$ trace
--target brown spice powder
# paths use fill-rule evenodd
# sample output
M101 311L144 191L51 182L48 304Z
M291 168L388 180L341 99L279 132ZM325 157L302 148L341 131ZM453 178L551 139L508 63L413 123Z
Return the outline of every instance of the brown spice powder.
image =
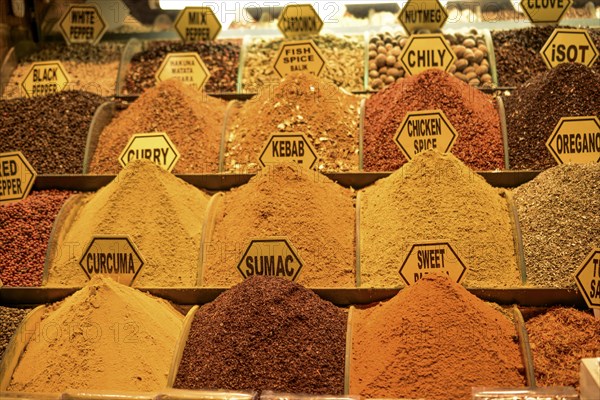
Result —
M141 391L146 392L160 390L165 387L174 349L183 325L183 316L165 301L117 283L108 278L96 276L85 287L63 301L50 307L29 342L15 370L9 387L9 391L54 393L72 389L131 391Z
M100 135L97 146L88 170L94 174L118 173L122 168L118 161L118 157L125 147L130 137L137 133L166 132L181 155L172 173L194 173L217 172L220 146L226 102L200 93L177 80L172 79L161 83L145 92L125 110L113 119Z
M287 236L305 263L297 282L310 287L355 287L355 260L354 251L355 211L352 191L343 188L319 173L309 171L301 167L286 165L274 165L252 178L249 183L226 194L216 213L216 224L211 243L205 245L204 286L230 286L241 281L242 277L235 267L252 238L272 236Z
M359 129L359 97L341 92L332 82L305 73L292 73L285 78L276 86L266 88L254 98L244 103L239 111L228 124L227 145L225 156L225 170L233 172L255 172L260 169L258 158L270 134L287 132L304 133L316 149L318 158L318 169L322 171L349 171L358 169Z
M527 321L526 325L533 354L536 377L536 383L541 386L571 386L579 388L579 363L582 358L589 358L600 357L600 321L588 313L569 308L554 308L541 315L535 317Z
M419 154L410 162L388 177L365 189L361 195L361 285L373 287L395 287L404 285L398 271L412 243L427 240L448 239L468 269L464 282L466 286L479 287L513 287L521 285L516 259L512 224L505 192L491 187L487 182L452 155L430 150Z
M504 153L499 114L495 107L494 99L455 77L442 71L431 69L417 75L400 80L369 98L366 103L364 142L364 170L369 171L387 171L397 169L407 161L394 141L394 137L398 128L408 112L426 110L441 109L459 134L451 151L458 158L474 170L491 170L504 168Z
M459 285L442 276L429 274L415 284L403 290L391 300L354 313L352 325L352 352L350 378L350 393L372 398L471 399L471 386L502 387L524 387L523 367L514 326L509 320Z
M313 394L342 395L344 386L344 366L347 317L345 311L320 298L312 292L297 284L279 278L265 277L252 277L222 294L214 301L201 307L195 315L179 368L174 387L193 389L267 390Z

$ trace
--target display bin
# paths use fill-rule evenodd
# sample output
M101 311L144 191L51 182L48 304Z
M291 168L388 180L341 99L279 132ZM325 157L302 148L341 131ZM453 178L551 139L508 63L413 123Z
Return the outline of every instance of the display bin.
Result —
M209 390L195 390L173 389L170 388L163 391L156 396L153 400L254 400L258 398L257 392L245 391Z
M4 400L62 400L62 395L58 393L54 394L48 393L30 393L12 392L0 391L0 398Z
M68 390L61 395L61 400L154 400L156 393L131 392L127 391L95 390L91 391L84 391Z

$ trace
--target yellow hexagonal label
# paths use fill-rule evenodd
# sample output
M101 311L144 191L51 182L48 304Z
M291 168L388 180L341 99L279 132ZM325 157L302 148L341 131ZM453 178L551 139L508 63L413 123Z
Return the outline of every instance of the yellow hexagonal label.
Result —
M439 241L425 241L413 244L410 249L399 271L402 278L407 285L414 284L425 275L434 273L447 275L455 282L460 283L468 270L448 241L442 240Z
M182 40L187 42L204 41L214 40L221 30L221 23L210 7L205 6L203 7L186 7L179 13L174 25L175 28Z
M279 163L288 163L290 162L298 164L310 169L314 168L317 158L317 154L315 150L304 134L300 133L295 133L285 134L272 134L267 141L259 157L260 164L264 167Z
M595 248L588 254L575 274L575 279L580 292L584 298L587 304L591 308L600 308L600 248Z
M553 32L540 52L544 61L548 68L553 68L562 63L571 62L582 63L590 68L598 57L598 52L586 29L568 29L556 28Z
M25 199L31 190L35 179L37 175L35 171L20 151L0 153L0 204L6 204L19 201Z
M437 30L442 28L448 17L445 7L437 0L409 0L402 9L398 17L399 21L405 29L407 33L411 34L420 29Z
M104 20L99 10L95 5L89 4L79 4L77 5L71 5L67 10L59 22L59 26L61 33L68 44L85 43L97 44L106 31L108 26Z
M290 4L285 6L279 17L278 23L278 27L285 37L289 39L318 35L323 26L323 22L312 5L308 4Z
M141 159L147 159L153 162L169 172L173 169L180 157L180 154L166 133L162 132L156 132L152 133L142 133L133 135L119 157L119 162L124 168L130 161Z
M169 53L165 58L161 64L155 75L157 82L164 81L173 78L177 79L188 85L193 87L199 90L203 88L210 76L208 69L202 60L199 54L195 52L184 52L180 53Z
M139 251L129 236L125 235L100 235L93 237L80 259L79 264L88 278L91 279L93 275L105 275L124 285L132 285L135 279L138 275L145 262Z
M600 120L594 116L585 116L581 117L562 117L545 144L554 158L559 164L574 163L583 163L600 162Z
M538 23L545 24L558 23L572 4L572 0L521 0L520 5L523 11L532 23Z
M275 57L273 67L280 77L284 77L293 72L301 72L310 73L319 76L321 73L325 64L325 60L315 43L311 40L304 40L300 41L286 41L282 43Z
M400 60L406 72L410 75L415 75L428 69L440 69L446 71L456 61L456 56L450 47L446 42L443 34L416 34L411 35L400 56Z
M428 149L435 149L443 153L449 153L458 135L458 134L442 110L426 110L420 111L408 112L396 132L394 139L407 159L410 160L416 155Z
M43 96L61 91L66 88L70 81L65 69L60 61L47 61L43 62L33 62L21 83L23 89L26 97L32 97Z
M270 237L262 238L252 239L236 268L245 279L253 275L278 277L296 281L303 266L303 262L298 253L291 243L284 237Z

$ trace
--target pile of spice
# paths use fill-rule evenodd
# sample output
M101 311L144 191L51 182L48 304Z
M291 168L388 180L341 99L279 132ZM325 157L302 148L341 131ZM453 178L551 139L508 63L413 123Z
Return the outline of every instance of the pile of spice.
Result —
M47 42L39 44L38 51L23 58L13 72L3 94L3 98L26 97L21 86L21 82L29 71L33 62L60 60L65 69L70 81L67 87L70 90L78 90L92 93L105 97L114 96L120 59L124 44L117 42L101 42L96 45L86 44L75 44L69 45L58 42Z
M444 240L449 242L468 269L464 281L466 287L513 287L521 285L520 275L517 267L511 218L505 191L490 186L483 178L472 171L452 155L431 150L419 154L410 162L388 177L377 182L362 192L360 205L361 259L361 285L369 287L396 287L404 285L398 270L413 243L429 240Z
M207 96L199 97L197 91L172 78L146 91L127 108L118 114L104 129L101 134L89 168L89 173L116 173L122 169L118 159L132 135L137 133L166 132L181 156L174 169L173 173L209 173L218 171L219 154L226 103L222 100Z
M352 353L350 373L350 394L361 395L370 398L399 398L462 399L471 398L471 387L524 387L523 368L514 325L502 314L444 276L428 275L384 303L380 303L369 308L355 310L352 319Z
M529 18L523 13L515 10L511 3L507 3L509 7L505 8L494 2L490 2L482 4L481 19L484 22L492 23L500 21L509 21L522 23L525 22L529 22ZM589 1L588 3L570 6L566 11L560 20L569 19L590 18L594 18L596 14L596 9L593 2Z
M581 358L593 358L600 357L600 320L585 312L570 308L554 308L527 321L526 326L533 355L534 367L536 375L536 383L540 386L571 386L579 389L579 366Z
M197 52L211 74L203 90L211 93L222 92L236 92L240 50L241 41L237 40L230 41L218 40L219 41L186 43L178 41L157 41L147 42L144 51L138 53L133 56L128 66L122 95L134 95L139 94L156 85L156 73L168 53L185 52Z
M473 29L468 32L462 33L447 33L443 35L458 58L448 71L458 78L472 86L490 85L492 81L489 62L489 52L483 36L477 30ZM405 72L400 61L400 56L404 47L409 40L404 32L392 34L387 32L377 34L370 39L368 47L369 61L369 89L378 90L391 84L405 76Z
M555 26L543 26L520 29L492 31L492 35L499 86L518 86L526 82L537 75L548 70L540 53L540 52L547 40L554 30ZM600 45L600 30L596 29L587 29L597 49ZM600 72L600 61L594 63L593 68ZM560 28L569 28L565 26Z
M476 170L504 169L504 152L499 116L494 99L445 72L431 69L395 83L384 90L370 97L366 102L363 163L365 171L384 171L395 170L405 163L406 159L394 141L397 130L408 112L415 111L441 109L459 134L451 151L468 166Z
M507 127L509 151L509 163L511 169L546 169L556 165L556 161L546 147L546 142L562 117L579 116L600 116L600 71L596 71L577 63L565 63L537 76L518 88L511 96L505 97Z
M321 74L322 77L331 81L336 85L350 91L364 91L364 37L342 36L326 34L310 38L315 42L325 61L325 67ZM255 38L247 46L245 50L242 87L244 92L260 92L262 86L276 84L279 80L279 75L273 70L273 62L278 51L284 40L280 38L272 39Z
M528 283L535 286L550 287L575 287L573 275L591 249L600 246L600 163L567 164L554 167L541 173L537 177L514 190L514 200L517 207L520 223Z
M96 276L85 287L61 302L50 306L38 327L39 335L34 335L27 345L12 376L8 391L55 393L68 389L81 390L154 391L163 389L166 385L173 352L182 330L183 316L165 301L115 282L109 278Z
M271 91L259 95L243 104L241 108L228 123L226 137L225 170L232 172L255 172L260 169L258 158L271 134L287 132L304 134L317 151L318 160L316 165L320 171L349 171L358 169L360 97L344 93L329 81L299 72L288 75Z
M201 307L197 312L193 321L174 385L175 388L196 389L265 390L295 393L341 395L344 390L344 366L347 317L344 311L321 299L311 291L295 283L272 277L252 277L222 294L214 301Z
M28 99L24 98L0 101L0 116L2 120L0 127L0 153L11 151L21 151L38 174L59 174L82 173L84 154L89 127L95 111L105 100L101 97L92 93L76 91L64 91L59 93Z
M0 267L0 281L6 286L41 286L42 278L48 244L55 219L64 203L72 193L67 191L49 190L45 191L32 192L25 200L0 207L0 257L2 261Z
M21 323L31 309L23 308L15 308L0 306L0 363L1 365L4 353L11 339Z
M226 194L216 211L215 227L210 243L205 245L206 256L203 273L205 286L228 287L241 281L242 277L236 267L250 240L257 237L284 236L290 240L304 262L304 266L298 277L298 282L309 287L355 287L355 261L354 252L355 211L352 192L338 185L321 174L289 165L274 165L252 178L249 183Z
M149 287L196 286L198 272L201 234L209 197L199 190L167 172L149 160L137 160L128 164L111 183L81 201L81 205L73 211L72 222L61 229L58 244L59 248L72 250L59 252L52 257L48 281L48 286L82 286L88 279L79 264L82 253L94 235L129 235L146 262L134 282L134 286Z

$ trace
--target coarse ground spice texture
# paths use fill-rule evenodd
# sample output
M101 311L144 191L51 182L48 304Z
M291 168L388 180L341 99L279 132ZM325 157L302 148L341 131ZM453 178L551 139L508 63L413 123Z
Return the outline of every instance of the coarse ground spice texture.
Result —
M55 393L71 389L100 390L104 389L132 391L153 391L165 389L172 356L183 325L183 316L165 301L117 283L106 277L95 276L85 287L63 301L50 306L37 329L37 335L32 336L15 370L8 391Z
M64 91L59 93L29 99L23 98L0 101L0 117L2 122L0 126L0 152L21 151L38 174L80 174L83 170L83 162L89 126L96 110L105 100L101 97L92 93L76 91Z
M506 317L470 293L460 285L441 275L428 275L415 284L403 290L389 301L364 309L356 309L352 316L352 351L350 373L350 394L377 398L471 399L471 387L524 387L523 368L515 327Z
M361 285L368 287L396 287L405 285L398 271L412 243L430 240L448 240L468 269L464 282L467 287L509 287L522 286L516 260L513 229L506 192L492 187L481 177L467 167L451 154L444 154L430 150L418 155L410 162L388 177L363 190L360 201Z
M209 196L147 160L136 160L127 165L115 179L96 193L80 199L80 205L71 212L70 223L65 223L61 230L58 245L60 251L53 257L49 271L48 286L82 286L88 279L79 264L82 253L92 238L97 235L119 235L128 234L144 258L145 263L134 282L133 286L196 286L198 273L201 235Z
M215 227L210 243L205 244L206 260L204 264L203 285L210 286L228 287L243 280L236 267L251 239L264 237L283 236L288 238L297 251L304 264L297 281L308 287L355 287L355 213L353 192L340 186L321 174L296 166L279 164L266 169L243 186L227 192L215 213Z
M536 377L536 383L540 386L571 386L579 389L579 363L582 358L591 358L600 357L600 320L585 312L569 308L554 308L527 321L526 326L533 355L534 366Z
M517 209L521 230L527 278L527 283L534 286L571 288L576 286L573 275L591 249L600 247L600 163L566 164L554 167L541 173L535 178L514 190L514 199Z
M581 116L595 116L600 117L600 71L596 71L577 63L565 63L539 75L524 84L505 99L509 153L509 163L511 169L545 169L555 166L557 163L546 146L546 142L562 117Z
M2 361L4 353L10 341L24 318L31 309L23 308L15 308L0 306L0 364Z
M65 201L71 196L72 192L55 190L32 192L27 198L19 202L10 204L0 207L0 267L0 281L6 286L41 286L42 278L48 244L55 219Z
M166 132L181 156L172 173L191 173L218 172L219 153L226 103L222 100L199 94L179 81L173 79L161 83L145 92L125 110L119 113L101 133L89 169L90 173L117 173L122 168L118 160L119 156L127 144L131 136L137 133Z
M459 134L453 146L451 152L470 167L476 170L504 169L504 153L499 114L494 99L455 77L442 71L432 69L412 77L408 77L392 84L367 100L365 116L363 164L366 171L387 171L397 169L407 161L394 140L397 130L408 112L441 109Z
M317 152L318 159L316 164L321 171L349 171L358 169L359 137L359 111L360 97L342 92L330 81L318 78L312 75L297 72L288 75L275 87L269 87L254 98L246 102L227 125L225 161L225 170L232 172L255 172L260 169L259 157L270 135L278 133L304 133Z
M344 390L344 369L347 316L343 310L321 299L311 291L295 283L278 278L268 277L252 277L222 294L216 300L201 307L197 312L193 321L174 385L175 388L196 389L265 390L295 393L341 395Z

